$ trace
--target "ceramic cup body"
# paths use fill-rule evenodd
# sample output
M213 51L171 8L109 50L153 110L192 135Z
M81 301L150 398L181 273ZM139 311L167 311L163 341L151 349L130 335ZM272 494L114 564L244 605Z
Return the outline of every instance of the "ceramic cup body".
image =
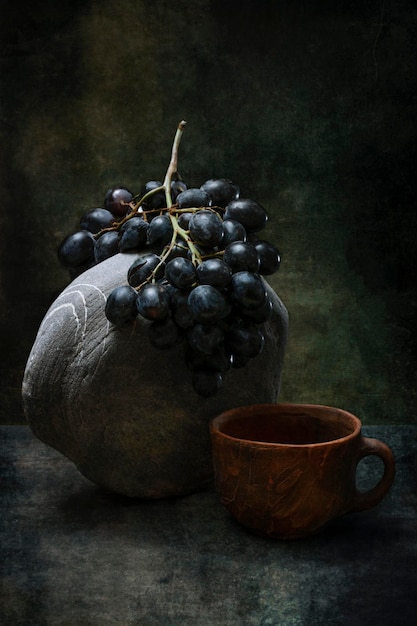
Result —
M221 501L237 521L253 530L272 537L291 539L303 537L316 533L334 519L348 512L364 510L375 506L388 491L394 478L395 464L391 450L383 442L362 436L360 419L341 409L318 405L280 403L248 406L230 410L214 418L210 424L213 461L216 485ZM369 455L379 456L384 462L384 473L377 485L368 492L359 492L356 487L356 469L360 460Z

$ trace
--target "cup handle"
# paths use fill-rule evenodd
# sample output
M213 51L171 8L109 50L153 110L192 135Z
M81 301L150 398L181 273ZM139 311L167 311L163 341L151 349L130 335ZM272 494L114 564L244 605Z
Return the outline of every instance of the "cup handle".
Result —
M365 437L362 437L359 453L357 459L357 463L366 456L375 455L382 459L384 466L384 472L380 481L371 489L365 492L361 492L357 490L352 506L349 510L349 512L361 511L369 509L377 505L384 497L390 488L393 482L395 474L395 462L393 454L390 448L378 439Z

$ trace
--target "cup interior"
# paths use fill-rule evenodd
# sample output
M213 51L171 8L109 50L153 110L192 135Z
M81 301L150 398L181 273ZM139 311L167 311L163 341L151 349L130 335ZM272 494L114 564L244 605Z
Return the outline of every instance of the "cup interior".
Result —
M344 438L356 432L360 426L359 420L345 411L328 407L293 405L287 407L278 405L261 405L250 407L245 407L240 410L236 409L221 415L214 421L213 428L226 436L245 441L273 444L298 445L307 445L324 443Z

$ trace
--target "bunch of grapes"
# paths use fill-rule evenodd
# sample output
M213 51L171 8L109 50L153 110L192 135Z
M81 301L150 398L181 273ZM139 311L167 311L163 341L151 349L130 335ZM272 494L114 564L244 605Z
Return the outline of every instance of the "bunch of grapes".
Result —
M177 153L185 122L180 122L175 136L171 159L164 181L149 181L138 199L122 187L111 189L106 195L104 209L95 209L82 217L80 230L64 239L58 252L61 262L76 273L121 251L138 251L142 253L129 268L125 284L116 287L108 296L105 308L106 318L117 327L134 323L138 315L148 321L149 340L157 349L169 349L182 341L186 363L192 373L191 377L193 389L203 397L213 396L222 387L225 375L230 368L244 367L248 361L261 353L265 342L264 325L272 316L272 303L262 277L276 272L280 265L280 254L276 247L258 235L267 224L267 214L264 208L254 200L240 197L239 188L228 179L209 179L198 188L188 188L177 172Z

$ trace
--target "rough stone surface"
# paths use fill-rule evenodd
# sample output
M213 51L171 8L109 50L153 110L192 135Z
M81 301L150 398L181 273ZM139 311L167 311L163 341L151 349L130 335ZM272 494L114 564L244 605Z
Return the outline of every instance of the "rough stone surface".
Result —
M150 345L147 335L147 321L139 319L134 325L119 330L108 322L104 313L106 297L114 287L126 283L126 272L137 255L119 254L89 270L77 278L59 295L44 317L27 363L22 390L25 416L34 434L41 440L58 450L75 463L82 474L95 483L118 493L134 497L164 497L185 494L202 488L213 479L208 424L210 418L228 408L261 402L277 401L288 328L287 310L273 291L274 313L267 327L264 351L245 368L230 371L226 378L224 388L215 398L203 399L191 388L191 375L184 363L181 346L168 350L157 350Z

